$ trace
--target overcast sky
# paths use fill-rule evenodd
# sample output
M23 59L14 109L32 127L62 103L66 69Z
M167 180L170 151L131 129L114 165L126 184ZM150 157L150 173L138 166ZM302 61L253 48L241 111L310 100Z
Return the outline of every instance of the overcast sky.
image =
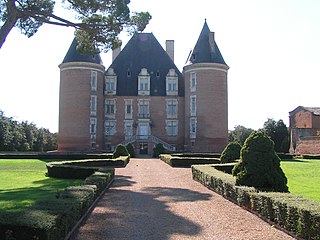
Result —
M206 18L210 30L215 32L215 39L226 62L230 67L228 75L229 127L230 131L237 125L242 125L249 128L259 129L268 118L282 119L288 127L288 113L299 106L314 107L320 107L319 87L320 77L320 0L217 0L181 1L157 0L132 0L129 6L132 11L149 11L153 18L144 32L152 32L164 48L166 40L175 40L175 62L181 72L190 51L194 46ZM4 111L6 116L35 123L39 127L44 127L53 132L58 131L59 77L59 70L58 66L62 61L73 39L73 29L54 26L43 25L34 36L29 39L14 29L10 34L0 52L0 110ZM101 54L105 67L111 65L111 56L109 52ZM57 6L56 13L65 16L68 12ZM125 44L128 40L127 34L123 34L122 38Z

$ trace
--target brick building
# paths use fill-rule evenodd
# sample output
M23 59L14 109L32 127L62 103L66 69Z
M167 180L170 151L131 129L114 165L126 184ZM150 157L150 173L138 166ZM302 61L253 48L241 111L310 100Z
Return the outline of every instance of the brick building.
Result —
M106 70L99 55L83 55L76 51L77 41L73 41L60 67L60 90L58 151L111 151L118 144L133 144L137 153L146 154L151 154L155 144L160 143L169 151L213 152L221 152L227 143L228 127L227 73L229 68L226 64L215 41L213 33L205 22L196 44L189 58L189 62L183 69L182 74L174 63L174 40L166 40L166 50L164 50L152 33L140 33L133 36L122 50L118 49L114 50L112 63Z
M320 154L320 107L304 107L300 106L295 109L289 113L289 124L291 137L290 152L298 154Z

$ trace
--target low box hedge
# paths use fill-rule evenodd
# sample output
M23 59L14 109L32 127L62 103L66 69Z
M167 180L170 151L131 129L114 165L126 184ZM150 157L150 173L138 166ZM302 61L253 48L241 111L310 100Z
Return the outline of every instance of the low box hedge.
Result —
M251 187L236 186L234 177L216 169L217 165L196 165L192 167L193 179L199 182L237 204L255 213L264 219L270 221L292 233L294 235L301 238L313 240L320 239L320 203L309 200L299 196L288 193L270 192L258 192L255 188Z
M161 160L173 167L191 167L191 165L202 164L209 164L220 163L220 159L218 158L198 157L177 156L168 154L161 154L160 157Z
M82 217L90 208L94 202L100 195L103 190L111 183L114 177L114 169L100 169L85 179L81 186L77 186L69 187L60 192L57 193L56 197L47 201L39 201L31 207L22 211L16 212L0 212L0 239L8 239L23 240L27 239L48 240L61 240L66 237Z
M67 152L7 152L5 152L0 153L0 159L48 159L71 160L92 159L111 159L112 157L112 153L89 153Z

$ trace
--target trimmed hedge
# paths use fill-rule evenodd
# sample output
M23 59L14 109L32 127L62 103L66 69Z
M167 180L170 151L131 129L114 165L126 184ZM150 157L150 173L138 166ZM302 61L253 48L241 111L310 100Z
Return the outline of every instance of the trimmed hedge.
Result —
M215 158L220 158L221 154L219 153L193 153L189 152L191 153L174 153L170 154L173 156L184 157L198 157Z
M73 178L78 179L84 179L89 176L102 167L125 167L129 161L129 157L120 157L116 159L93 159L83 160L71 161L55 162L51 162L46 164L47 170L47 176L52 177L58 178L73 179Z
M17 152L8 152L4 153L0 153L0 159L52 159L71 160L92 159L111 159L112 157L112 153L87 153L67 152Z
M173 167L191 167L191 165L204 164L209 164L220 163L220 159L216 158L195 157L186 157L184 156L180 157L168 154L161 154L160 157L161 160Z
M320 155L318 154L303 154L301 157L304 159L315 159L319 160L320 159Z
M234 176L224 173L216 169L217 165L198 165L196 166L192 166L192 171L193 179L199 182L237 204L255 213L264 219L270 221L287 230L300 238L314 240L320 240L320 203L309 200L299 196L288 193L272 192L258 192L254 187L236 186Z
M22 240L26 239L55 240L64 239L66 236L79 220L88 210L95 200L114 178L114 169L101 169L89 177L84 180L83 185L79 186L69 187L57 194L56 198L47 201L37 202L36 204L29 208L19 212L4 212L0 213L0 239L11 239Z

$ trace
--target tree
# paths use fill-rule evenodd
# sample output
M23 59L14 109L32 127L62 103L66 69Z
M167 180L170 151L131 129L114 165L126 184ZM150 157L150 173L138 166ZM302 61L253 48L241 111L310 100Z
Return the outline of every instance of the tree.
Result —
M250 134L241 150L240 157L240 162L236 164L232 171L233 175L236 176L236 185L240 185L251 186L264 191L271 191L288 192L287 179L285 175L280 166L280 159L274 150L274 143L266 133L262 131L258 131Z
M268 119L264 124L262 129L260 129L260 130L265 132L273 141L275 145L274 146L275 151L278 152L287 153L289 150L289 132L287 127L281 119L276 122L274 119L268 118Z
M0 48L1 48L11 30L16 27L25 35L29 37L33 36L43 24L50 24L59 26L72 27L75 29L75 33L78 43L78 50L87 53L97 53L103 50L106 51L112 48L113 49L121 45L121 41L118 37L119 33L125 28L130 34L144 29L151 19L151 15L147 12L135 12L130 14L128 5L131 1L127 0L62 0L63 6L71 11L76 13L77 22L58 16L53 13L55 3L54 0L0 0Z
M247 128L243 126L239 125L238 125L233 129L235 130L229 131L228 140L230 142L238 142L242 147L246 139L254 130L250 128Z

